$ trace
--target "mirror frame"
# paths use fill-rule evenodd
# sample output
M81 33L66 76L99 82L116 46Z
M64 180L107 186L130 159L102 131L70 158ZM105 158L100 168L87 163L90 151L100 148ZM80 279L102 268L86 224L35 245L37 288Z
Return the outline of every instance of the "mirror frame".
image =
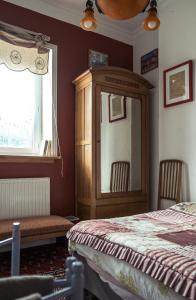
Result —
M101 194L102 196L106 194L106 196L108 195L113 196L118 194L119 195L124 195L124 193L129 194L127 193L137 192L141 192L142 188L142 164L143 160L142 155L142 146L143 148L142 141L142 123L141 124L141 130L140 134L141 140L141 150L140 148L141 153L140 162L141 160L140 166L141 164L140 175L141 173L140 182L140 189L131 190L127 192L109 192L111 191L106 192L102 192L101 179L101 169L102 165L101 148L101 134L102 134L101 130L101 126L102 110L101 112L102 106L102 96L100 93L100 188ZM141 96L137 96L137 98L135 94L133 98L133 94L122 92L121 90L117 89L116 89L114 93L114 89L112 93L120 96L124 96L127 98L141 102L140 103L140 118L142 122L142 120L142 101ZM111 93L105 90L101 90L101 94L103 92L109 94L107 95L111 94ZM131 139L130 142L131 144ZM124 160L123 158L122 160ZM130 160L131 162L131 159ZM131 169L130 170L131 172Z
M148 110L148 106L146 102L148 101L149 95L143 93L138 91L128 91L119 87L115 88L110 86L102 85L96 85L96 162L97 184L96 188L97 192L97 199L109 198L130 197L148 193L148 178L149 168L148 164L149 152L149 145L148 126L149 121L148 114L149 114ZM101 94L102 92L116 94L128 97L139 99L141 102L141 190L125 192L114 192L102 193L101 190L101 99L102 101Z

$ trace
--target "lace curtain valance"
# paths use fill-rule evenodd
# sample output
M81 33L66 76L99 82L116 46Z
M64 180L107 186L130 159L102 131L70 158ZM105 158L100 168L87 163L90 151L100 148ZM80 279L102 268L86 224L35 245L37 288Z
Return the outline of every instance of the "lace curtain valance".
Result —
M0 21L0 64L4 64L12 70L21 71L27 69L36 74L42 75L48 73L48 63L49 51L47 48L47 44L50 40L49 37L40 33L35 33L30 31L26 31L18 27L9 25Z

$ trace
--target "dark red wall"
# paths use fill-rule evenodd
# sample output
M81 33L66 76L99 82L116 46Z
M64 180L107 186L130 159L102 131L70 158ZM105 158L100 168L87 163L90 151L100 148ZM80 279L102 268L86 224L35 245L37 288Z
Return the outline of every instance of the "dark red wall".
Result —
M125 44L97 34L84 31L78 27L40 14L2 1L0 1L0 20L5 22L25 28L33 31L45 33L51 37L51 43L58 45L58 121L59 135L64 165L64 176L61 178L61 162L57 161L53 164L1 163L0 166L0 178L25 177L51 177L51 207L52 213L64 216L74 214L75 187L74 182L74 87L71 81L88 68L88 49L92 49L109 54L109 64L115 66L124 67L132 70L132 47Z

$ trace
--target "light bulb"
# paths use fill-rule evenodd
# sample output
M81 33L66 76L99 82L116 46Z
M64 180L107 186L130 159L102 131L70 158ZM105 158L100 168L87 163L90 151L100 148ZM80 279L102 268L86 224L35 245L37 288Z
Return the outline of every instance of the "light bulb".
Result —
M157 25L158 24L154 21L150 21L149 23L148 21L148 27L153 30Z
M92 27L93 23L92 21L88 20L87 20L83 22L84 27L88 29Z

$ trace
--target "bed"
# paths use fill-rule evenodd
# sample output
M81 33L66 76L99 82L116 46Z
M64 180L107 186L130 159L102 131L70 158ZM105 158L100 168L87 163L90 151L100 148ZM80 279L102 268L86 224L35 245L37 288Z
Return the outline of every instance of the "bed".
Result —
M70 251L76 253L85 261L89 269L96 274L100 281L109 284L110 291L118 295L116 299L173 300L180 300L185 299L196 300L196 203L181 203L168 209L138 215L118 218L84 221L80 222L70 229L67 235L69 242ZM114 299L112 296L100 296L99 292L97 295L101 300ZM90 281L87 284L90 290Z

